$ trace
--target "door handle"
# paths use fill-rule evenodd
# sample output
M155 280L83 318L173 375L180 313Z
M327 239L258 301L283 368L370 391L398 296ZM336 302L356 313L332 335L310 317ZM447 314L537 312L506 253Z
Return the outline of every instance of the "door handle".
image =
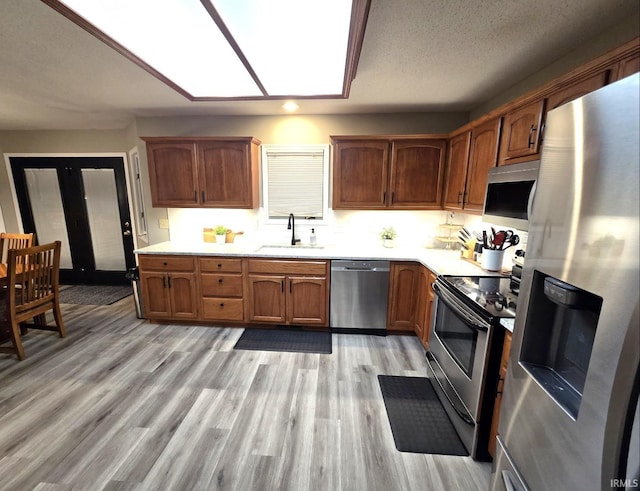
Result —
M132 234L133 233L129 230L127 230L123 232L123 235L126 236L131 236Z

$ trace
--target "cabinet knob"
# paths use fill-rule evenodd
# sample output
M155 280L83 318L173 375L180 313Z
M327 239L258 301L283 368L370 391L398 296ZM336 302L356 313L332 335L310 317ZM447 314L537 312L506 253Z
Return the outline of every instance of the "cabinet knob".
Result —
M217 266L219 268L223 267L221 266L223 265L219 263Z
M220 284L223 283L223 279L221 277L218 281Z
M220 307L224 307L224 303L220 303Z
M167 262L163 262L163 265L166 266L169 264Z

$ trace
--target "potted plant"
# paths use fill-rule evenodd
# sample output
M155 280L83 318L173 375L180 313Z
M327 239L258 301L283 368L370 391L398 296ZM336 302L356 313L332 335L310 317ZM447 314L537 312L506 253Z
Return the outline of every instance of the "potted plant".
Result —
M397 234L393 227L387 227L382 229L380 236L383 241L383 246L390 248L394 246L394 240Z
M220 225L219 225L214 228L214 230L216 237L216 243L219 244L224 244L226 240L227 227Z

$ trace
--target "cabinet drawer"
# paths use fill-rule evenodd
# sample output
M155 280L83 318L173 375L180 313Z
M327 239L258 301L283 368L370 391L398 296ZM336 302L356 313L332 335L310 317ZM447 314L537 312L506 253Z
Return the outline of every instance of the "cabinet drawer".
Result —
M242 321L244 317L243 314L243 299L213 298L202 298L202 315L204 319Z
M308 261L286 260L268 260L250 259L248 262L248 270L252 273L296 274L321 276L327 274L328 265L327 261Z
M149 255L139 255L139 267L144 270L167 271L195 271L195 261L193 256L171 256Z
M242 297L243 293L243 284L242 275L208 274L201 274L201 295L204 297Z
M242 273L242 260L240 259L219 258L213 257L201 257L199 260L201 272L217 272L238 273Z

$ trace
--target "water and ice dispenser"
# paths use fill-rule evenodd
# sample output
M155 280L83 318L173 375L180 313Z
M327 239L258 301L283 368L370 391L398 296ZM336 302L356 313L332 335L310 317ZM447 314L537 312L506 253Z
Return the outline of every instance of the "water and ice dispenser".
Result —
M520 358L521 364L557 403L573 418L577 418L602 305L601 297L538 271L534 271L532 286L524 332Z

